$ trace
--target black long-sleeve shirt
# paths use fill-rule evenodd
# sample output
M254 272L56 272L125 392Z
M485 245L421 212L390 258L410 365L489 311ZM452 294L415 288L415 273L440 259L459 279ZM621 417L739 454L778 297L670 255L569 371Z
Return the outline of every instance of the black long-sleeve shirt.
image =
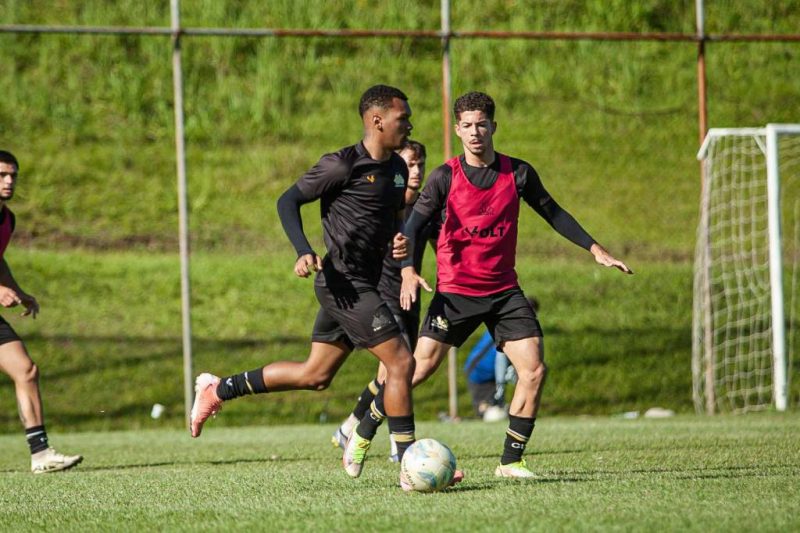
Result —
M403 208L408 171L405 161L394 152L386 161L373 160L361 142L325 156L278 199L278 212L284 229L299 256L313 251L304 234L300 214L300 205L319 199L323 230L323 237L328 253L323 262L326 268L332 268L350 282L362 282L374 287L378 282L385 253L394 234L397 212Z

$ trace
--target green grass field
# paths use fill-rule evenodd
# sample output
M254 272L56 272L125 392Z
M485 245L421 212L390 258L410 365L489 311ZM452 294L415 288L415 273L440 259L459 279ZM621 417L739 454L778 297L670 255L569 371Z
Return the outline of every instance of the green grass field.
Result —
M87 459L72 472L41 476L29 474L24 440L17 435L0 436L0 500L0 529L19 531L190 530L373 531L560 531L591 530L642 531L796 531L800 526L800 416L766 414L738 417L681 417L659 420L624 420L602 417L540 418L527 458L540 477L527 483L493 478L505 425L468 422L457 424L419 423L417 434L437 438L451 446L467 476L463 484L440 494L404 494L397 485L398 467L385 460L388 448L384 430L378 435L361 479L350 480L341 469L340 456L327 442L333 425L218 428L224 413L208 423L202 437L194 442L184 430L134 431L51 435L51 441L64 450L81 451Z

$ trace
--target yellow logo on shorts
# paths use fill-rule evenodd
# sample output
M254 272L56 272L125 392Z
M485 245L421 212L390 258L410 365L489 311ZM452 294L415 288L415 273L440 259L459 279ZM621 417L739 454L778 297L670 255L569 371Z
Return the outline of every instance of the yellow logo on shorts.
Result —
M370 183L374 183L376 178L375 177L374 175L368 175L367 177L366 175L366 180Z
M449 323L447 319L440 315L431 319L431 328L433 329L440 330L446 332L449 330Z

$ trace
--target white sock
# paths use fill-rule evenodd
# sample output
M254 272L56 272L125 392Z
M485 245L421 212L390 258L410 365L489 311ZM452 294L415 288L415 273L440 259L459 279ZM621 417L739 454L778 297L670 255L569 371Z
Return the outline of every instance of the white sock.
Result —
M359 421L355 416L351 413L348 417L340 426L340 430L344 435L349 436Z

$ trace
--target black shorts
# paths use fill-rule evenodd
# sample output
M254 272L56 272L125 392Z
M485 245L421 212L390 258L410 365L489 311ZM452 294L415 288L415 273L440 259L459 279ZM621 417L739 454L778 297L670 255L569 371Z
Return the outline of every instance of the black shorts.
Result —
M325 342L341 341L352 347L371 347L401 335L400 329L392 313L375 288L365 287L355 287L351 285L326 285L320 275L315 283L315 292L321 308L317 315L312 334L312 341Z
M406 311L401 308L399 300L400 288L390 297L386 291L379 287L381 296L387 304L401 330L401 334L409 344L410 350L414 351L419 335L419 331L421 308L419 293L416 300L412 305L411 310Z
M0 317L0 345L15 341L21 341L20 337L17 334L8 322L4 318Z
M484 323L498 348L503 342L543 336L542 331L535 312L519 287L486 296L475 297L437 291L433 296L419 336L432 338L440 342L458 347L475 331L480 324Z

